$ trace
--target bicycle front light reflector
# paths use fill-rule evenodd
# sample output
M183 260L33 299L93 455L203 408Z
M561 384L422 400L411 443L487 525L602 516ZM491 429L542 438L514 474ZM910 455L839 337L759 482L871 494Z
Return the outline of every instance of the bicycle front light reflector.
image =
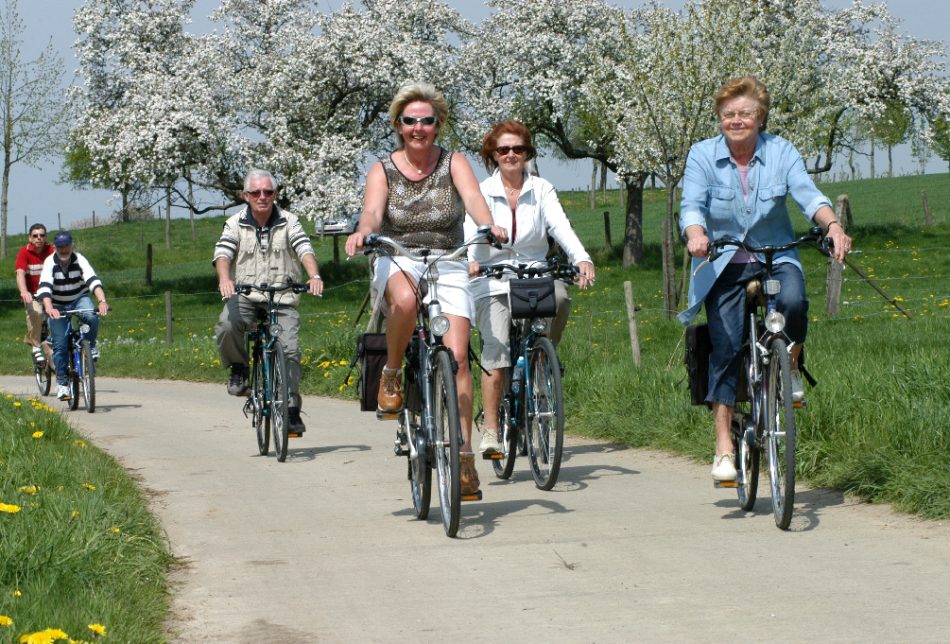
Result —
M533 318L531 321L531 329L534 333L539 334L544 334L547 330L547 320L544 318Z
M89 333L91 329L90 325L83 323L85 324L80 325L80 333L84 335Z
M437 336L443 336L448 332L450 325L449 319L442 315L434 316L430 321L430 331Z
M767 315L765 320L766 328L772 333L779 333L785 328L785 319L783 314L776 311L773 311Z
M282 327L278 324L272 324L270 327L270 331L271 335L275 337L280 335L283 331Z

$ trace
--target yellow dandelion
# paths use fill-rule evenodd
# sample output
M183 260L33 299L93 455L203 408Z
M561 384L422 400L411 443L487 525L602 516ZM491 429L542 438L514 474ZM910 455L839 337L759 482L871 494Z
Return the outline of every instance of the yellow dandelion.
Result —
M14 395L12 394L7 394L6 397L9 400L14 398Z
M121 533L121 529L118 527L114 526L111 528L111 532L114 534L119 534Z
M90 624L86 627L97 635L102 636L106 635L106 629L103 625L96 623Z
M8 513L12 514L17 513L21 511L21 507L17 505L13 504L0 503L0 512Z
M79 512L77 510L73 510L70 515L73 520L79 516Z
M82 439L77 439L73 441L73 445L82 449L86 449L87 445Z
M348 360L342 359L338 361L338 365L341 366L348 366L349 362Z
M19 492L31 495L35 495L40 489L40 487L36 485L29 485L19 486Z
M9 627L13 625L13 620L9 617L5 615L0 615L0 627Z
M62 630L53 628L48 628L42 631L21 635L20 640L20 644L51 644L56 641L63 639L68 640L69 636Z
M14 407L17 408L21 407L22 405L23 404L19 401L15 401L13 404Z
M15 589L13 593L14 598L18 598L22 596L22 592L19 589Z
M92 484L88 483L83 483L81 486L87 490L93 491L96 490L96 486Z
M43 431L36 431L32 433L32 438L37 439L39 439L43 437L44 433Z

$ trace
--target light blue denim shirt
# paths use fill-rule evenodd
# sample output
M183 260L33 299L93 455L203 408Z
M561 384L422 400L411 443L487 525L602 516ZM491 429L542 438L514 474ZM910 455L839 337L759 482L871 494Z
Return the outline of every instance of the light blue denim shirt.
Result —
M830 200L819 191L808 174L801 156L791 143L776 135L760 133L753 158L750 163L748 200L744 197L736 164L731 157L725 138L721 135L694 144L688 156L683 182L680 222L682 232L690 225L702 225L711 241L727 236L743 240L753 245L782 244L793 241L795 237L786 206L786 196L790 194L810 222L822 205L832 206ZM684 324L688 324L698 313L706 296L735 253L731 248L710 265L697 269L704 260L693 257L687 309L677 317ZM795 250L775 255L775 263L789 262L801 266Z

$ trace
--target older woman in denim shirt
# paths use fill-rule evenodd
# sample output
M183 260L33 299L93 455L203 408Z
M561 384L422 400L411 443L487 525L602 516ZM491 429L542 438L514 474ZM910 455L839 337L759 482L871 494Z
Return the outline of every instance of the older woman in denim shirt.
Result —
M763 272L759 258L740 250L729 249L708 268L695 272L696 267L708 254L709 241L728 236L747 241L751 245L784 244L795 239L785 202L790 194L809 221L826 229L834 247L833 258L842 262L852 243L837 220L828 199L815 187L796 148L786 140L764 132L770 101L766 87L752 76L729 80L715 94L715 108L721 124L721 135L694 144L687 159L681 205L681 226L695 267L689 290L689 308L678 316L681 322L688 325L705 301L712 347L707 401L712 405L716 435L716 452L711 473L715 480L735 480L736 474L730 424L735 405L740 350L743 338L745 284ZM801 265L796 250L775 255L774 274L783 283L777 309L785 315L788 335L795 344L792 351L793 394L799 401L804 394L797 360L806 336L808 307Z

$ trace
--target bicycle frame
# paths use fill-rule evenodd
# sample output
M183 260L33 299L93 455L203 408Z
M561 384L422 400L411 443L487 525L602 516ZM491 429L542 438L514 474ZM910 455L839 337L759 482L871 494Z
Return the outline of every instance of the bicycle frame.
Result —
M67 379L72 391L69 406L70 410L75 410L79 403L78 398L80 394L80 383L94 382L95 372L95 364L93 360L88 361L88 374L84 370L84 362L82 358L82 344L86 339L86 335L90 329L89 325L82 320L81 315L87 313L91 313L98 316L96 309L86 308L82 309L67 309L60 311L60 315L69 317L69 326L66 337L67 345L66 361ZM86 398L88 411L94 411L95 404L92 391L87 391L83 384L83 394Z

